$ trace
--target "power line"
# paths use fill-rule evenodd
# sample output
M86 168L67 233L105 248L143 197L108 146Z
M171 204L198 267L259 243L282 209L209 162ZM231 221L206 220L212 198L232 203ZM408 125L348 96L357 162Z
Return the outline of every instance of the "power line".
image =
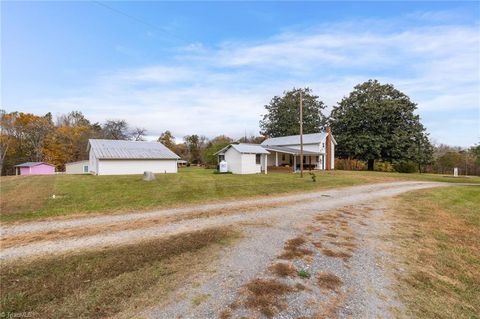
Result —
M165 34L180 41L188 43L191 42L184 39L183 39L165 30L165 29L151 23L137 17L125 12L100 1L93 0L92 2L109 10L121 15L146 26L160 31Z

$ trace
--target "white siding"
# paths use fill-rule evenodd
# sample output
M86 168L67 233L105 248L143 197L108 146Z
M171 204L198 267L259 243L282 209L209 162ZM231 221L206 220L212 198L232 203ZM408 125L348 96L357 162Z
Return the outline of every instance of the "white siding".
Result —
M237 151L233 148L229 148L225 153L225 160L227 163L227 167L228 171L234 174L252 174L261 173L261 164L256 164L256 154L242 154Z
M132 160L98 160L97 175L119 175L138 174L142 174L146 171L150 171L154 173L177 173L177 160L170 159L160 160L142 160L136 159Z
M261 164L256 164L256 154L242 154L242 174L250 174L261 173Z
M89 169L90 173L95 174L95 175L98 174L98 161L94 154L92 150L90 150L89 155Z
M65 173L68 174L88 174L90 170L88 169L89 163L89 161L82 161L78 162L70 163L65 164ZM87 166L87 172L84 171L84 166Z
M241 155L243 155L234 149L234 148L230 147L225 153L225 160L227 163L227 167L228 171L233 173L236 174L242 174L242 160Z

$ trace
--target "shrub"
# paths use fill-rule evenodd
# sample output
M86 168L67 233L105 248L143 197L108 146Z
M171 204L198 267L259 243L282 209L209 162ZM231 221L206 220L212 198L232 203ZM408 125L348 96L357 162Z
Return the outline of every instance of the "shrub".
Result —
M395 170L400 173L416 173L417 171L417 165L415 162L411 161L405 161L397 163L394 166Z
M366 170L366 163L365 161L350 159L335 159L335 169L340 170L356 170L354 171Z
M393 165L391 163L382 161L375 161L375 165L374 169L375 171L386 172L392 172L395 170Z

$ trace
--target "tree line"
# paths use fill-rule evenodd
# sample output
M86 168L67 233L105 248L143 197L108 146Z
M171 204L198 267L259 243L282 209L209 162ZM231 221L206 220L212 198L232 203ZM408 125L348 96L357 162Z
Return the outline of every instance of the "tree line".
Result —
M14 174L14 165L24 162L35 161L43 161L55 165L58 171L64 170L65 163L87 159L88 155L87 150L88 139L93 138L117 139L143 140L146 130L142 128L130 128L126 120L108 120L103 123L91 123L80 111L75 111L59 116L54 120L51 113L40 116L28 113L18 112L7 113L3 109L0 113L0 163L2 175Z
M266 113L260 121L260 136L244 137L238 140L222 135L210 139L202 135L195 134L184 136L182 142L177 142L171 131L167 130L160 135L158 140L188 162L194 164L202 164L210 167L216 165L216 152L227 145L236 142L259 143L268 137L273 137L299 134L299 100L301 92L303 105L303 129L305 134L318 132L330 126L337 142L336 155L339 161L338 168L353 169L370 169L450 173L455 166L471 174L480 174L480 145L465 149L443 145L433 146L419 116L414 113L417 106L408 96L390 84L382 84L376 80L370 80L357 86L335 106L329 116L324 114L326 106L324 102L308 88L295 88L284 92L282 96L274 96L265 107ZM88 139L95 138L142 141L147 133L146 129L138 127L131 128L126 120L108 120L103 123L92 123L79 110L58 116L54 120L50 113L40 116L28 113L0 111L0 162L2 174L14 174L14 165L29 161L42 161L54 164L59 171L64 170L65 163L88 159L87 148Z

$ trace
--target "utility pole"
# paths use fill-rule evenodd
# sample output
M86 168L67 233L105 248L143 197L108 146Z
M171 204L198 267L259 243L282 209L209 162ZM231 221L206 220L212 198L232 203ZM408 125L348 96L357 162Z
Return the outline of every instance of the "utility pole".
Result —
M302 91L300 88L300 123L299 121L300 127L300 175L302 179L303 177L303 104Z

